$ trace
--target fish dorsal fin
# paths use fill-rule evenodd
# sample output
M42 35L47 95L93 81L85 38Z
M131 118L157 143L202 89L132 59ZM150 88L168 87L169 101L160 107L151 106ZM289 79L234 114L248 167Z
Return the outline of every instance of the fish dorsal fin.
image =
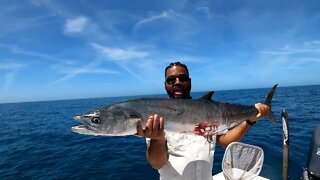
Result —
M201 97L200 99L204 100L213 101L212 98L213 93L214 95L214 91L210 91L208 92Z

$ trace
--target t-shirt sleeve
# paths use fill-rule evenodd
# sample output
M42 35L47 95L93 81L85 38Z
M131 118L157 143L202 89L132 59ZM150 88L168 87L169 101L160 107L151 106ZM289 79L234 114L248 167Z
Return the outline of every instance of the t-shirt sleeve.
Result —
M228 131L228 129L225 129L225 130L217 133L217 135L222 135L227 133Z

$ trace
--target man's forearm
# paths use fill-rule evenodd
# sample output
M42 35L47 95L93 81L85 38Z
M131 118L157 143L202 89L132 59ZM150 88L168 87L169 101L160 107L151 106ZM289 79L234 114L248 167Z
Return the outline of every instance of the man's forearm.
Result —
M157 140L151 139L149 143L147 144L147 148L146 157L151 166L156 169L159 169L166 163L168 159L167 144L166 140Z
M238 126L227 132L227 134L219 136L218 139L219 142L222 147L225 148L231 143L233 142L240 141L247 132L249 130L250 126L245 121L241 123Z
M247 132L253 123L262 118L265 117L270 110L270 108L269 106L265 104L257 103L255 106L259 113L255 116L252 117L248 119L248 121L252 122L249 124L245 121L241 123L236 127L229 131L227 134L216 137L220 145L224 148L225 148L231 143L236 141L240 141L244 136Z

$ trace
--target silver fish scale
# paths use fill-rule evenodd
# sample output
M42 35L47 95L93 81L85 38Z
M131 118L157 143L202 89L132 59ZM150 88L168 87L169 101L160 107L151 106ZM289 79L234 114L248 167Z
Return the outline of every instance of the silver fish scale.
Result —
M205 123L211 125L219 125L223 124L229 127L229 125L235 122L240 122L247 119L252 116L256 115L258 112L254 106L246 106L234 104L222 103L212 101L202 100L192 100L182 99L176 100L168 99L139 99L131 101L120 103L123 108L132 110L133 112L137 112L141 115L141 119L144 121L151 115L156 113L164 117L167 130L171 129L175 131L181 128L177 127L172 127L172 125L180 126L184 128L189 127L193 130L195 126L201 123Z
M160 99L152 98L146 99L130 100L125 102L113 104L101 109L82 115L75 116L74 119L82 123L83 125L72 127L72 131L82 134L113 136L123 136L136 134L138 121L141 121L144 126L149 116L156 113L163 117L165 121L165 130L173 132L189 132L206 137L210 137L210 134L222 131L226 129L234 126L258 114L258 110L254 106L250 106L226 103L215 102L210 99L213 93L204 95L201 99L196 100L186 99ZM271 101L277 86L277 83L270 90L264 102L264 104L270 107L266 115L274 122L276 121L271 109Z

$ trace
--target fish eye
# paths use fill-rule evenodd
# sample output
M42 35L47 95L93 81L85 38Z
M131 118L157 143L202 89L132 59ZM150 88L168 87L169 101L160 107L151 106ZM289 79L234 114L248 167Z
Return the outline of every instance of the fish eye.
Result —
M96 117L95 117L91 119L92 122L96 124L100 124L101 122L100 118Z

